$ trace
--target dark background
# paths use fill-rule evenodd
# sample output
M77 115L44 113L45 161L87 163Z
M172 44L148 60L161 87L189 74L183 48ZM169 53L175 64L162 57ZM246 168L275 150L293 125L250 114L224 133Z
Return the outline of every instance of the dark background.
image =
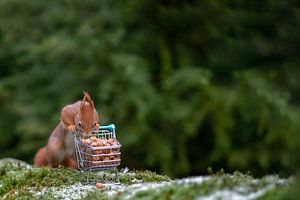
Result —
M199 174L205 174L209 166L216 170L223 168L228 172L239 170L244 172L250 170L254 175L259 176L269 173L279 173L285 176L293 174L298 163L300 124L300 90L300 2L288 0L281 1L273 0L264 1L222 0L211 1L175 0L114 1L110 0L79 1L0 0L0 157L15 157L32 163L35 151L46 144L49 135L58 122L62 107L81 99L83 89L89 92L100 115L100 124L116 123L117 135L122 145L122 165L135 169L150 169L176 177Z

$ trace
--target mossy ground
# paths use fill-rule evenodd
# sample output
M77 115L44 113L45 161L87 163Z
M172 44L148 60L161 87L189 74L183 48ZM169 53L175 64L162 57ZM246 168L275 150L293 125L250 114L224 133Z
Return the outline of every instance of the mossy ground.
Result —
M203 176L172 180L168 177L148 171L136 171L120 170L120 184L114 183L114 174L108 172L92 173L91 174L69 169L61 168L57 169L41 168L34 168L27 164L16 160L7 159L5 160L0 160L0 196L4 199L101 199L182 199L218 199L230 199L225 196L237 196L246 199L259 199L263 200L270 199L292 199L292 197L288 198L287 192L293 190L293 186L289 187L295 181L282 179L275 175L257 179L248 174L244 174L237 172L233 174L218 173L208 176ZM100 182L105 183L103 189L97 189L94 182Z

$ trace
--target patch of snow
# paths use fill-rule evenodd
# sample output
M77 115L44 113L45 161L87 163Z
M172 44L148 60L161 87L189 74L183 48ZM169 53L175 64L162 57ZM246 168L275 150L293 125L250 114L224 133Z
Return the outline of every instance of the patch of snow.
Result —
M124 167L126 168L122 169L123 170L120 172L125 173L129 172L129 168L128 167Z
M104 183L103 186L104 184L104 188L108 189L105 192L108 197L113 197L119 193L120 192L124 192L127 187L126 185L118 183Z
M253 192L249 191L251 189L246 186L238 186L232 189L233 190L226 189L222 190L218 190L206 196L198 197L197 200L213 200L217 199L222 200L252 200L256 199L264 194L268 191L274 188L276 183L279 181L285 182L284 181L283 179L279 180L272 179L272 183L271 183L265 187L257 191ZM254 183L256 183L256 180L253 180Z
M128 186L120 184L118 185L111 185L106 192L109 197L112 197L119 193L122 193L122 199L130 199L134 197L137 193L150 190L154 190L159 193L162 188L170 186L174 184L183 185L187 185L196 183L198 184L202 184L207 181L208 181L212 178L208 176L196 176L198 177L193 177L174 180L169 182L153 183L136 183ZM199 200L213 200L217 199L224 200L252 200L257 198L261 196L266 192L274 188L276 184L281 183L286 183L286 180L280 179L270 178L268 184L263 188L259 190L254 190L251 186L243 185L239 185L230 190L231 189L218 190L218 189L214 192L206 196L202 196L197 198ZM260 181L256 179L252 180L253 184L260 184Z
M0 167L4 167L2 166L5 165L8 163L13 163L11 164L15 167L19 167L19 166L23 168L29 169L33 168L31 167L33 166L23 161L17 159L11 158L4 158L0 160Z
M139 180L135 178L130 182L133 183L142 183L143 181L144 180Z
M64 188L58 187L54 187L44 188L40 191L31 191L34 196L37 197L41 197L49 193L53 195L53 198L69 200L73 200L85 198L88 194L91 191L96 189L94 185L82 185L81 183L77 183L75 184L70 186L62 187Z
M264 177L263 178L262 180L267 182L268 183L272 184L275 183L282 185L284 185L288 183L287 179L278 178L280 177L277 175L268 175Z
M118 174L120 175L123 176L121 175L132 176L136 176L136 173L134 172L128 172L124 173L122 172Z
M194 177L179 179L173 181L167 182L166 181L158 183L136 183L129 186L121 186L120 191L118 188L114 188L113 192L112 193L110 189L108 192L108 195L111 196L118 193L119 192L123 192L122 199L130 199L135 196L138 192L141 192L154 189L159 192L159 190L163 188L171 185L175 183L175 184L186 185L194 183L198 183L200 184L210 179L212 177L204 176L196 176L198 177Z
M250 193L247 198L249 200L256 199L264 194L268 191L274 188L276 186L272 185L269 185L264 188L253 193Z
M153 189L159 190L161 188L171 184L171 182L163 182L159 183L145 183L141 184L141 183L131 185L126 188L125 195L121 197L123 198L121 199L130 199L136 195L136 193Z
M197 176L193 177L185 178L181 179L177 179L171 182L174 182L179 184L183 184L198 183L200 184L211 179L211 177L207 176Z
M122 170L119 174L119 175L123 176L121 175L132 176L136 176L136 173L134 172L127 171L129 172L122 172Z

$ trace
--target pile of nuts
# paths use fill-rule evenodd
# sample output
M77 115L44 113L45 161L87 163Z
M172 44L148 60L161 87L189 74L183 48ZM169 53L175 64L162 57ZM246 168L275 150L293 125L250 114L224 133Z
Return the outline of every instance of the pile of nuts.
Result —
M104 139L98 138L94 136L91 137L87 139L81 139L81 142L87 145L89 145L93 147L109 146L113 146L118 144L117 143L114 139Z
M81 151L81 155L83 156L84 162L85 167L105 167L113 165L119 165L120 163L120 146L116 140L114 139L108 139L98 138L94 136L91 137L87 139L81 139L81 143L80 147Z

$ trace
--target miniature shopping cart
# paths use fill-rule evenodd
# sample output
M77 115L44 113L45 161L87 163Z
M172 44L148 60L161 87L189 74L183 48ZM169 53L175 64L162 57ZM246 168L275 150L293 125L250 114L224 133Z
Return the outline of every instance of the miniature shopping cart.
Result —
M86 138L79 132L74 133L74 138L78 168L82 171L86 171L90 172L93 171L110 170L115 172L115 177L117 182L119 182L119 179L117 166L119 166L121 161L121 150L120 152L121 145L116 137L115 128L115 124L104 126L100 126L98 131L92 132L92 137Z

